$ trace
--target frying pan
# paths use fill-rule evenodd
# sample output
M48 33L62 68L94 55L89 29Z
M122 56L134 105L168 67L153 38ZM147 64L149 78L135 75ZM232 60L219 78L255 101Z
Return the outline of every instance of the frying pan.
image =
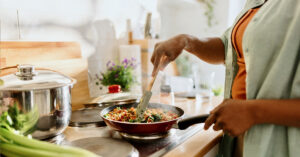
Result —
M129 108L134 107L136 108L138 104L134 104L118 105L108 107L104 109L100 112L100 114L107 126L108 126L114 130L125 133L139 135L150 135L164 133L168 132L171 128L177 128L181 130L183 130L194 124L198 123L202 123L206 120L209 115L209 114L195 116L187 118L183 118L184 112L181 108L174 106L156 103L150 103L148 107L149 108L160 108L167 111L171 111L175 113L179 116L178 118L173 120L160 122L146 123L136 123L124 122L112 120L110 120L104 117L104 115L116 108L118 107L123 108Z

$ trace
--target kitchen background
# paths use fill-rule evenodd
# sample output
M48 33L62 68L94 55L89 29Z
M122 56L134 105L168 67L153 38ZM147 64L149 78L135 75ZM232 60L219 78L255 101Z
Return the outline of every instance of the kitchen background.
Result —
M105 67L107 61L119 58L119 45L124 44L126 37L127 18L131 20L131 25L134 39L144 39L144 29L147 13L152 13L151 24L151 31L153 38L158 37L157 41L164 40L181 33L186 33L199 37L220 36L227 27L231 25L236 15L243 7L245 0L50 0L0 0L0 12L1 40L8 41L75 41L80 43L83 58L87 58L89 63L89 70L90 90L91 96L97 96L101 93L95 83L95 74ZM224 66L220 65L209 65L195 58L194 56L185 53L175 61L180 75L192 78L194 69L206 72L215 72L214 83L215 87L222 87L224 80ZM19 28L18 30L17 9L19 13ZM149 49L151 52L151 45Z

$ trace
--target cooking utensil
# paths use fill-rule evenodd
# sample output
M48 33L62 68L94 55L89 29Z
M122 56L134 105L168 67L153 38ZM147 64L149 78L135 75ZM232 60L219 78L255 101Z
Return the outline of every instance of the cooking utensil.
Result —
M57 72L45 69L40 70L36 70L33 65L19 65L1 69L1 73L8 69L17 69L17 72L13 74L8 74L4 76L0 77L5 83L0 88L0 112L9 111L10 108L16 111L19 114L11 114L12 118L17 120L15 123L20 131L25 134L31 133L34 138L41 139L52 137L63 132L68 125L71 113L71 89L76 82L77 81Z
M148 85L146 90L143 95L140 102L137 107L137 111L136 114L137 112L138 121L141 121L143 118L144 111L145 111L149 103L150 99L152 95L152 94L151 90L156 79L157 75L159 72L160 71L156 72L154 76L152 78ZM164 56L161 58L161 62L159 62L159 64L157 68L160 70L161 66L161 65L167 58L168 57Z
M137 104L129 104L120 106L120 105L111 106L104 109L100 112L100 115L103 119L106 124L107 125L114 130L130 134L144 135L148 135L159 134L168 132L171 128L177 128L181 130L185 129L192 125L197 123L201 123L205 122L205 121L209 115L209 114L195 116L187 118L183 118L184 112L181 108L174 106L162 104L154 103L150 103L148 108L162 108L162 109L167 111L171 111L177 114L179 117L176 119L168 121L149 123L134 123L117 121L108 119L103 116L117 107L125 108L136 107L137 107Z
M146 22L145 23L144 38L147 39L151 39L152 37L150 30L151 32L151 19L152 13L147 13Z
M153 77L152 78L147 88L142 97L140 102L137 107L137 113L136 111L138 119L140 122L143 118L143 116L144 112L148 105L151 97L152 95L152 94L151 90L157 75L156 75Z

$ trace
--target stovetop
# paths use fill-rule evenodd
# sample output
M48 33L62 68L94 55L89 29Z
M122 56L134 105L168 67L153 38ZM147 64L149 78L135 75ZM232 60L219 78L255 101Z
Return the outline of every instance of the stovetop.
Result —
M151 141L152 140L147 141L129 140L127 141L130 143L136 148L139 152L140 157L148 156L153 157L158 157L163 155L172 150L177 146L182 143L195 134L200 131L203 130L203 125L199 124L191 127L185 130L171 129L170 131L170 135L164 138L159 139Z
M132 152L118 154L118 157L126 156L126 157L130 156L135 157L135 156L146 157L144 156L156 157L161 156L172 150L177 146L198 132L203 130L203 124L197 124L190 127L185 130L171 129L168 134L158 135L163 138L154 139L158 137L144 137L136 139L133 137L125 135L113 130L106 126L102 119L100 120L97 119L97 125L91 125L85 121L83 123L81 118L79 123L76 119L76 114L80 117L84 117L88 114L95 115L93 109L89 110L88 108L82 110L74 111L79 113L76 113L71 119L72 124L77 124L75 125L71 125L67 128L65 132L52 139L48 139L49 142L65 145L71 145L84 148L92 151L97 150L97 153L102 152L98 155L113 157L112 152L109 156L110 153L104 152L99 151L100 147L104 150L109 152L112 151L117 151L124 152L124 150L130 150L129 147L133 147ZM88 137L93 143L88 149L86 145L81 146L77 143L85 143ZM104 143L100 141L108 141L109 138L112 141ZM97 140L91 140L91 136L93 138L97 138ZM102 107L97 107L100 111L104 106ZM120 145L115 143L123 143ZM125 143L127 145L125 148ZM103 138L103 140L100 139Z
M143 157L149 156L152 157L158 157L163 155L172 150L177 146L198 132L203 130L203 124L197 124L192 126L185 130L171 129L170 131L165 137L153 140L142 140L130 139L122 137L119 132L114 131L107 127L82 127L84 128L76 127L70 127L63 133L52 139L48 139L48 141L59 144L64 145L71 145L79 147L81 146L76 144L72 144L72 142L88 138L99 138L98 141L104 141L108 139L118 140L129 145L134 147L134 151L130 152L126 155L123 153L118 155L118 157L122 157L122 154L127 157L129 156L134 157L138 156ZM115 145L107 146L108 148L103 148L103 149L107 150L109 147L111 150L108 151L124 151L123 149L128 147L122 147L116 143ZM104 144L96 144L90 147L98 147L96 146L102 147ZM107 155L107 152L103 153L108 157L115 157L112 155ZM82 146L82 148L86 148L86 146ZM101 140L102 137L105 140ZM93 152L93 149L89 150Z

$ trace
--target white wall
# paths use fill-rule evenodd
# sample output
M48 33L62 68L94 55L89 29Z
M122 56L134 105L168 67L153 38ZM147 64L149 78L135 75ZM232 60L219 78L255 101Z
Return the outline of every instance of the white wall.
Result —
M161 38L166 39L179 34L188 34L193 35L200 38L209 37L217 37L223 34L223 33L228 27L232 25L233 21L242 8L246 0L216 0L213 6L214 10L213 13L212 26L208 26L207 18L204 14L207 9L206 5L202 2L198 0L162 0L158 2L158 10L160 14L162 22L161 23ZM214 81L217 86L221 86L224 84L225 74L225 67L222 65L211 65L204 62L198 59L197 57L184 53L183 55L189 56L190 65L196 65L200 71L206 71L215 72L215 77Z
M223 0L215 1L214 7L214 15L212 21L212 26L208 25L207 17L204 14L206 10L206 5L202 2L195 0L165 0L161 1L158 1L158 9L162 20L161 31L161 38L166 39L179 34L188 34L193 35L200 38L207 37L216 37L221 35L225 31L228 26L228 16L229 0ZM184 53L184 55L188 55L189 59L190 65L197 65L199 70L204 71L211 71L216 73L215 82L218 86L222 86L224 82L225 76L225 69L223 65L211 65L206 63L191 55ZM189 67L192 68L192 66Z
M212 27L208 27L207 23L207 19L204 15L205 9L205 5L198 0L0 0L1 40L60 41L76 41L80 43L82 50L82 56L85 58L95 57L97 43L97 34L93 26L94 20L99 20L107 19L111 21L115 27L116 37L120 37L125 30L126 24L126 19L130 18L135 31L134 36L141 39L145 18L147 12L152 12L154 18L157 23L156 25L162 39L166 39L174 35L182 33L186 33L194 35L198 37L219 36L228 26L233 21L234 17L241 8L245 0L215 0L214 13L215 15ZM216 76L218 84L222 84L224 79L224 67L220 66L212 66L192 57L192 62L197 62L202 69L206 69L217 72ZM17 25L16 10L19 10L21 38L19 40Z
M246 0L229 0L229 6L228 13L229 11L228 20L228 26L231 26L233 23L235 19L238 14L242 9L244 6L246 2Z
M118 48L116 37L120 37L125 30L126 26L126 20L131 19L133 27L136 31L134 35L135 38L140 37L141 39L141 34L147 12L153 12L153 16L154 18L158 16L156 10L156 0L0 0L0 7L1 35L1 40L41 41L75 41L80 43L83 57L88 59L89 71L89 84L91 96L96 96L100 93L99 88L94 82L96 73L100 73L100 69L104 69L107 61L116 57L111 54L117 54ZM95 26L95 21L100 20L105 20L107 19L112 23L114 28L110 29L105 21L99 30L99 25ZM17 24L17 17L16 10L19 10L19 17L21 37L19 40ZM112 38L108 40L106 37Z
M183 33L190 34L198 37L217 36L221 35L223 31L227 28L228 10L228 0L216 0L214 6L214 16L211 28L207 23L207 18L204 14L207 8L204 3L197 0L162 0L158 2L158 9L162 20L161 33L161 38L165 39L178 34Z
M113 22L116 32L116 36L120 36L123 31L124 33L126 20L128 18L132 19L133 27L141 28L141 24L145 19L147 12L156 12L156 0L0 0L0 17L2 29L1 40L19 40L18 35L16 10L18 9L20 17L21 40L56 41L76 41L81 44L83 57L87 58L93 54L95 50L96 39L95 32L92 28L92 24L95 20L108 19Z

